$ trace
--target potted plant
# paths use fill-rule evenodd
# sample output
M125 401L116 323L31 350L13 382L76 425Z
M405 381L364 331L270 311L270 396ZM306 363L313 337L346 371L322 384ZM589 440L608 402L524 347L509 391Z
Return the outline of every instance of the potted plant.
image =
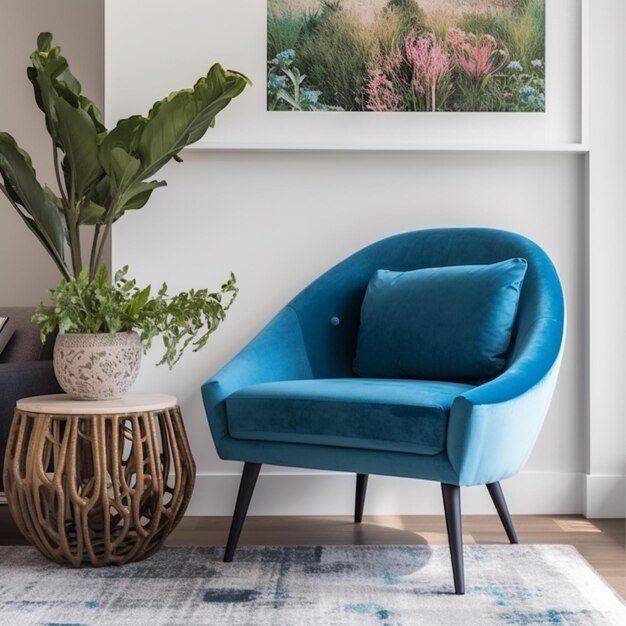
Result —
M116 273L111 283L102 259L113 223L128 211L143 208L155 189L167 183L152 178L171 159L181 162L180 151L203 136L214 124L216 115L244 90L249 80L238 72L225 70L217 63L191 88L172 93L152 106L147 116L136 115L119 121L110 131L105 128L100 111L83 93L59 47L53 46L51 33L40 33L27 75L33 86L36 103L44 114L47 131L50 135L58 194L38 181L30 157L8 133L0 132L0 190L50 255L63 277L51 293L51 306L39 305L34 316L44 338L47 332L58 331L54 354L55 373L65 391L76 398L97 399L120 397L133 383L138 371L142 348L146 352L155 336L162 336L166 352L160 362L172 367L190 343L199 350L224 317L237 292L236 280L233 274L218 291L193 290L169 297L165 283L155 296L149 286L141 289L127 277L127 267ZM82 253L80 231L86 227L92 228L92 243L88 256Z

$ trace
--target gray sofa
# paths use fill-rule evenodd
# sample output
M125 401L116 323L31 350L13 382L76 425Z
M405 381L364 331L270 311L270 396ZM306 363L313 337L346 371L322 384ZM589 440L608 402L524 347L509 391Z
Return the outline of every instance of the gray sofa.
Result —
M53 373L52 359L53 338L49 338L43 346L40 340L37 326L31 322L33 308L0 307L0 317L10 317L15 329L14 334L0 355L0 492L4 491L1 477L8 435L16 402L18 399L30 396L62 392Z

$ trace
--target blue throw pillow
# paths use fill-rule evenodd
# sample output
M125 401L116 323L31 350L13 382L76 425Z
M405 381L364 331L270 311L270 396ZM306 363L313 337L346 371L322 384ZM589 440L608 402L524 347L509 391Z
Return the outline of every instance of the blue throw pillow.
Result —
M369 377L456 380L476 380L492 378L503 370L514 324L521 289L527 266L526 259L515 258L493 264L429 268L403 272L378 270L371 278L363 301L354 370L359 376Z

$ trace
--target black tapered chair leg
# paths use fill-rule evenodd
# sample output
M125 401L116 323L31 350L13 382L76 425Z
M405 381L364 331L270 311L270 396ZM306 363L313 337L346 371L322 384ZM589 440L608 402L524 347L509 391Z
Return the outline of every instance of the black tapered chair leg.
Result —
M460 500L460 487L456 485L442 483L442 491L446 524L450 550L455 591L456 595L462 595L465 593L464 570L463 544L462 535L462 524Z
M486 485L489 492L496 509L504 528L508 538L511 544L515 544L519 543L512 519L507 506L502 489L499 482L496 482Z
M231 562L233 558L239 539L251 499L262 464L254 463L245 463L242 475L238 494L224 557L224 562Z
M369 474L356 474L356 486L355 509L354 519L355 523L360 523L362 522L364 506Z

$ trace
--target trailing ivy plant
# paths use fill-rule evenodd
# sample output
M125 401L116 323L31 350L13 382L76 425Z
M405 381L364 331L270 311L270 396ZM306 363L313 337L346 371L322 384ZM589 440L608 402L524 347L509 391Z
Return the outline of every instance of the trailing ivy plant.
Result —
M48 333L56 331L72 333L114 333L134 329L139 333L144 352L148 350L156 336L162 336L165 352L158 365L167 364L170 368L174 366L187 346L192 342L195 352L203 347L212 333L223 320L238 291L233 274L217 293L209 293L207 289L185 291L170 297L166 282L153 297L150 286L140 289L134 280L127 279L128 266L117 271L111 284L106 267L101 266L95 277L90 279L87 268L83 269L76 278L64 279L50 292L51 306L38 305L32 319L39 324L42 342Z
M201 347L229 308L221 306L221 296L227 293L233 298L237 293L233 275L217 294L205 290L191 291L169 298L163 289L150 299L150 287L137 291L133 281L126 280L124 272L116 274L113 286L107 286L107 273L102 268L102 258L113 224L128 211L143 208L153 191L167 183L152 178L169 160L181 161L179 151L200 139L215 122L216 115L251 82L241 73L225 70L217 63L190 88L174 92L154 104L146 116L136 115L121 120L110 131L104 126L102 115L92 100L83 95L80 83L72 73L59 47L52 45L52 34L45 32L39 35L27 75L33 86L36 103L44 114L46 127L51 139L51 150L58 189L56 193L38 180L31 158L7 132L0 132L0 190L52 258L64 278L52 292L53 308L39 307L36 317L43 331L80 332L110 332L140 329L144 346L149 346L154 334L162 334L166 348L165 363L172 365L204 324L206 331L193 345ZM93 236L88 256L81 251L80 229L85 226L93 227Z

